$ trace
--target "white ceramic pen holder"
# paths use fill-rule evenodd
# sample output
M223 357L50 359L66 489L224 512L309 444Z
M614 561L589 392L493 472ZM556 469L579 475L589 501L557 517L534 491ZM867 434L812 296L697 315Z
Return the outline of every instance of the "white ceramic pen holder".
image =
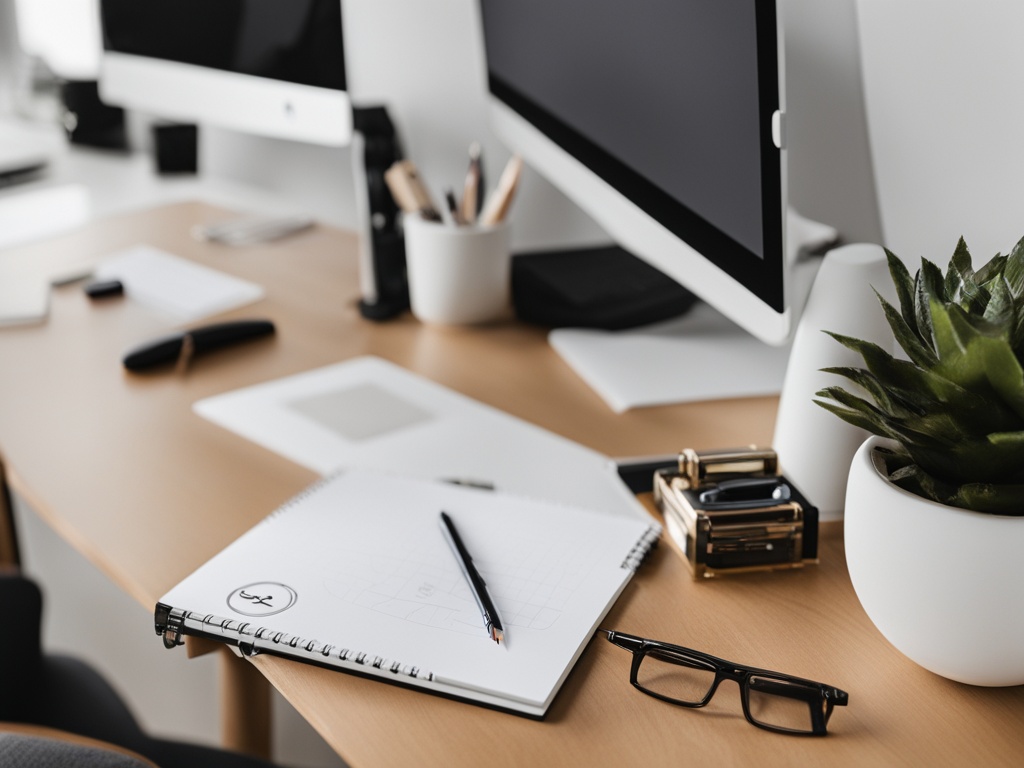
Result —
M423 323L453 325L482 323L498 319L508 314L510 305L510 261L507 223L502 223L492 227L454 226L407 215L404 222L408 279L412 314Z

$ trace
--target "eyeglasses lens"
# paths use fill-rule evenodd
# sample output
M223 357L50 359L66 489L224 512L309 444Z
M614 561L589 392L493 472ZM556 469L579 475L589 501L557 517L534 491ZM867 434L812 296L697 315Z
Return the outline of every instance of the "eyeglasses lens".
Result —
M691 704L701 704L711 689L715 680L715 671L700 662L666 650L652 649L644 655L637 673L637 683L646 691L681 702Z
M821 705L821 693L812 687L777 678L756 675L749 678L747 690L748 707L751 718L762 725L801 733L813 731L812 708Z

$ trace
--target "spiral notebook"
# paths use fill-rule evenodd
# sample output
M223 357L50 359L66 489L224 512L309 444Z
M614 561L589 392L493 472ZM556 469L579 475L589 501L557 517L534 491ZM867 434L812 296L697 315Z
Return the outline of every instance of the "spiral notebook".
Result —
M541 719L598 625L661 532L655 522L608 515L566 505L453 484L396 476L369 470L350 470L324 479L281 507L169 591L156 606L156 629L170 647L183 635L198 635L237 645L243 653L270 653ZM490 640L473 596L441 531L440 511L450 514L486 583L504 624L505 642L499 646Z

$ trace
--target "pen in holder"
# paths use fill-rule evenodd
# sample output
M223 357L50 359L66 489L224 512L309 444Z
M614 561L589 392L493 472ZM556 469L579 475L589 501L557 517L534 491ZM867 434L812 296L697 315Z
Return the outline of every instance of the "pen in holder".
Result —
M450 325L483 323L510 315L510 261L507 223L501 222L493 226L453 226L407 214L404 222L411 309L415 317L424 323Z

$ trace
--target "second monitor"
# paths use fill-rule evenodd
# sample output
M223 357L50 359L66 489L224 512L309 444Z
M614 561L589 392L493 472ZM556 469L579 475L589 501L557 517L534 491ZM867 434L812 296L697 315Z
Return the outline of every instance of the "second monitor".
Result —
M778 344L789 336L790 320L786 290L785 226L786 202L780 26L775 3L762 0L637 0L628 5L606 0L480 0L493 124L504 141L584 209L619 243L695 293L757 337Z

